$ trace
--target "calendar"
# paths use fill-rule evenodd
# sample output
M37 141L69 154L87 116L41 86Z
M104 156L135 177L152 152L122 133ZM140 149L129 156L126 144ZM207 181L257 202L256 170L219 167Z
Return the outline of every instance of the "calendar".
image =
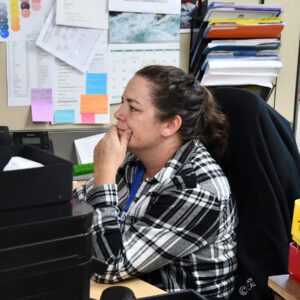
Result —
M179 67L179 49L180 51L179 43L161 44L109 44L109 72L108 85L109 103L120 103L123 92L129 80L133 77L135 72L145 66L154 64L165 65L171 65Z

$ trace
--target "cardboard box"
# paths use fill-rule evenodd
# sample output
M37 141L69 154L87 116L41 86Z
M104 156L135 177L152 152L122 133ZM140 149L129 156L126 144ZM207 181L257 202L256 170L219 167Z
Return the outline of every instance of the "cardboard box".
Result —
M0 146L0 189L1 193L0 198L0 210L14 209L24 207L30 207L67 201L70 201L72 194L72 163L57 157L37 148L27 145L20 145L16 146ZM43 164L45 167L2 172L4 167L13 156L20 156Z

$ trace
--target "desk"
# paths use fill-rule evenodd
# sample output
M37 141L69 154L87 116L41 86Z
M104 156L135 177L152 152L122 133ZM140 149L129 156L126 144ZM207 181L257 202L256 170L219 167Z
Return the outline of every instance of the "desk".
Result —
M274 299L299 300L300 300L300 284L299 284L295 281L289 278L289 274L286 275L270 276L268 279L268 285L276 294Z
M81 186L87 182L85 181L73 181L73 189L77 188Z
M103 284L97 283L91 280L90 287L90 298L92 298L98 300L104 289L113 286L124 286L130 288L134 293L136 298L140 298L145 297L158 295L163 294L167 293L166 292L146 282L136 278L132 278L134 279L131 279L116 283L112 284Z

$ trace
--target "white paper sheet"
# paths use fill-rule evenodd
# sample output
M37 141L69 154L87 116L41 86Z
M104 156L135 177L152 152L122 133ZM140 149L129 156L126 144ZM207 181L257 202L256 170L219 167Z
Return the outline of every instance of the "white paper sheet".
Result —
M56 5L57 5L56 24L61 25L83 27L101 29L108 29L108 17L107 0L90 0L86 1L78 0L57 0Z
M52 88L54 84L55 78L54 69L55 71L55 57L50 54L42 49L36 46L34 41L27 41L28 61L28 73L30 73L29 78L29 88Z
M62 61L56 59L56 74L57 78L55 83L55 109L62 109L75 110L77 116L79 113L79 101L80 95L85 93L85 77L84 73L79 72Z
M82 72L86 72L95 52L95 48L97 44L101 39L101 35L107 34L106 30L83 28L78 28L66 26L59 26L55 24L55 10L52 9L44 25L36 42L37 45L58 58Z
M16 170L27 169L43 167L44 165L40 163L18 156L13 156L15 157L12 157L4 168L3 171L11 171Z
M257 85L272 88L273 85L276 78L276 76L261 76L251 75L245 76L225 75L227 76L222 75L218 75L204 74L203 78L202 76L201 84L205 86L223 86L230 85L228 86L250 85Z
M75 140L74 141L75 148L78 162L78 164L92 163L93 161L93 155L94 149L98 142L104 137L105 133L95 135Z
M8 99L8 106L22 106L29 105L30 101L28 95L29 79L28 81L27 70L28 56L26 44L26 41L19 41L17 42L7 42L6 46L7 54L7 77Z
M52 88L54 81L54 57L36 46L33 41L24 41L12 42L6 42L7 56L7 75L8 97L8 106L29 106L32 102L30 97L32 88Z
M181 14L181 0L109 0L109 11L114 11L135 12L152 13L173 14Z
M128 82L133 76L136 71L147 65L155 64L179 66L179 43L171 43L169 44L113 44L109 45L110 52L109 57L109 79L108 83L109 91L109 103L120 103L123 92Z
M251 69L255 68L259 69L263 68L264 69L269 69L267 68L275 69L279 71L282 67L282 62L278 60L263 60L265 59L259 57L250 59L238 59L210 60L208 63L208 68L217 70L218 69L229 68L233 69L235 68L242 69L246 69L250 68Z

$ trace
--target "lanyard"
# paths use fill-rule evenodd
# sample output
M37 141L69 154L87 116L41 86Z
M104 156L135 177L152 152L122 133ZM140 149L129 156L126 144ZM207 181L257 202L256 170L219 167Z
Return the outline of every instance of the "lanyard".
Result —
M144 167L141 163L138 167L133 179L133 181L130 189L130 193L128 198L121 212L121 217L127 212L138 190L142 180L142 178L144 174Z

